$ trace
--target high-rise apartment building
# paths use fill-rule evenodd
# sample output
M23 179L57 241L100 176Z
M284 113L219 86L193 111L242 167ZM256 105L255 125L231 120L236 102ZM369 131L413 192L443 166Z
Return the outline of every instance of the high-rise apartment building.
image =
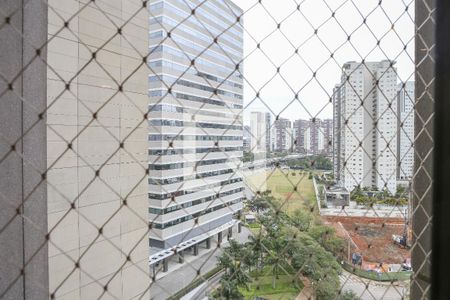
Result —
M262 112L257 112L253 111L255 112L251 112L251 127L250 125L251 133L251 146L250 148L253 153L266 153L266 149L267 147L266 142L269 137L267 135L266 113Z
M293 122L293 131L295 142L295 148L297 152L302 153L306 153L307 151L306 147L305 146L305 133L307 129L309 126L309 122L308 120L298 119Z
M333 151L333 146L332 148L333 142L333 119L325 119L321 121L321 130L323 134L323 154L331 156Z
M341 151L342 147L341 146L341 139L343 127L343 119L341 116L342 111L341 110L341 105L342 103L341 98L341 94L340 83L334 87L332 96L333 98L333 171L336 182L341 183L341 176L342 172L341 167L342 167L341 158L342 158Z
M375 187L381 190L387 188L392 194L396 191L397 157L397 90L395 62L385 60L378 62L367 62L363 63L351 62L344 64L342 71L341 82L334 93L334 131L339 140L335 145L335 165L336 177L343 186L350 190L359 185L363 187Z
M314 118L309 120L309 124L304 134L305 134L305 148L307 151L307 153L314 154L318 154L322 152L324 148L324 135L321 126L322 121L320 119Z
M181 242L209 232L220 226L230 223L234 214L242 209L243 189L243 179L235 172L241 163L243 146L242 110L243 106L243 79L241 74L243 53L243 37L242 18L236 23L236 16L241 16L242 10L229 0L200 1L152 0L150 4L150 48L149 65L152 71L149 77L149 95L150 99L149 116L150 127L149 138L149 164L150 168L149 183L149 216L153 229L150 235L150 246L161 249L177 245Z
M269 113L265 113L265 118L266 130L265 135L266 133L266 153L270 153L271 149L271 133L272 121L271 114Z
M274 151L282 152L283 151L287 151L291 150L292 142L293 138L292 134L291 121L287 119L283 118L278 118L274 123L272 132L273 136L273 143Z
M306 120L299 119L293 122L293 127L294 131L293 132L294 138L296 142L296 150L301 153L306 153L316 155L321 154L330 155L332 150L332 125L333 119L327 119L323 120L316 118L312 118L314 119Z
M397 178L400 180L407 180L412 178L414 163L414 89L414 81L409 81L398 85L398 125L397 148L397 158L398 162L397 167Z

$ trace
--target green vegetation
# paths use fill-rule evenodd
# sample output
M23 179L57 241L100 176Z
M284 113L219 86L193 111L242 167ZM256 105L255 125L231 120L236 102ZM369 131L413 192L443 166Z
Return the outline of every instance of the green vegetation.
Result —
M254 212L259 213L266 210L270 207L271 202L273 202L273 198L270 193L269 191L264 191L263 193L264 197L255 197L251 199L248 200L247 204L247 208ZM269 201L268 197L272 197Z
M397 193L393 196L386 188L382 191L378 191L376 187L370 188L365 187L361 189L358 185L351 193L351 199L360 205L368 206L372 206L375 204L381 204L395 206L400 206L408 204L408 196L403 187L399 187Z
M349 264L343 262L342 266L345 270L358 276L361 277L372 280L385 282L400 281L408 280L411 278L412 272L408 271L381 273L377 274L377 273L373 271L369 271L357 268Z
M271 158L276 158L285 157L290 154L288 153L290 152L283 151L285 152L270 152L269 154Z
M361 300L361 298L354 292L350 290L348 290L344 292L339 296L338 300Z
M273 288L272 276L261 276L253 282L249 284L249 289L242 289L240 290L245 299L252 300L257 296L259 296L268 299L295 299L302 287L301 282L299 283L293 282L293 275L279 275L277 280L275 284L276 288Z
M264 297L271 295L270 299L279 299L285 297L284 299L294 299L303 286L299 276L307 277L313 284L314 291L318 299L334 299L338 295L340 266L336 260L336 255L331 252L342 253L344 248L342 241L336 237L333 229L322 224L319 218L308 209L302 209L290 210L286 213L275 204L281 202L269 192L258 193L255 197L270 204L264 213L257 214L257 223L261 226L254 234L246 244L239 244L231 240L229 247L225 249L219 260L219 266L225 270L225 274L222 278L220 287L214 292L214 299L252 299L256 296Z
M257 223L251 223L246 225L252 233L254 235L255 235L259 234L261 227L261 225Z
M295 211L299 209L303 209L310 210L316 205L314 187L313 188L312 178L308 177L309 173L305 171L284 171L276 168L273 172L265 171L260 172L246 178L247 184L254 190L258 190L270 192L272 199L270 199L271 208L280 210L290 215Z
M302 158L295 160L291 160L287 162L288 166L294 169L310 169L327 170L331 170L333 166L331 160L325 156L321 155L316 155L318 156L310 156Z
M254 160L254 154L251 152L244 151L243 154L243 160L244 164L246 162L250 162Z

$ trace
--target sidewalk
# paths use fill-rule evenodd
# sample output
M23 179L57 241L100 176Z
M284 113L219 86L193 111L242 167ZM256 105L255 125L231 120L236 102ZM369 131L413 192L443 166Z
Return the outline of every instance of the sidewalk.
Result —
M193 279L197 277L197 270L201 268L201 273L203 274L213 269L217 264L217 257L221 254L223 247L227 247L228 243L225 237L221 248L218 248L213 245L212 249L200 248L198 257L188 253L185 256L185 263L179 264L176 257L170 263L168 272L157 272L157 280L151 284L150 290L151 298L153 300L161 300L166 299L192 282ZM233 232L233 238L240 242L245 242L251 233L244 225L240 234Z
M301 276L300 279L302 282L304 286L300 293L296 298L296 300L315 300L312 286L309 280L305 277Z

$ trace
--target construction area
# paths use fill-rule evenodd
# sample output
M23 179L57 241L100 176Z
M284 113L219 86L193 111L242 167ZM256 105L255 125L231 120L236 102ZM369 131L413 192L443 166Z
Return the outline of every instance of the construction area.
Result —
M408 237L410 237L409 230L405 225L405 220L402 218L385 218L363 217L337 216L322 216L323 220L329 225L334 227L338 235L347 241L350 248L348 254L350 262L350 256L354 253L359 253L362 257L362 267L366 269L371 269L371 265L377 265L384 264L388 265L401 264L410 261L411 256L408 247ZM405 245L400 244L398 241L395 241L395 237L405 237Z

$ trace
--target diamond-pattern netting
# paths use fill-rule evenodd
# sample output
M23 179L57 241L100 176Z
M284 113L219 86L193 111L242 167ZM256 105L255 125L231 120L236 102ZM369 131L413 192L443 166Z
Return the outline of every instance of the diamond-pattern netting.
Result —
M287 0L283 1L179 0L55 1L30 0L16 3L8 1L0 5L0 34L5 55L1 57L0 90L2 117L0 167L5 177L0 193L3 213L0 224L2 272L0 298L16 298L34 291L52 298L178 299L189 293L191 299L429 299L430 244L433 135L434 4L430 1Z

